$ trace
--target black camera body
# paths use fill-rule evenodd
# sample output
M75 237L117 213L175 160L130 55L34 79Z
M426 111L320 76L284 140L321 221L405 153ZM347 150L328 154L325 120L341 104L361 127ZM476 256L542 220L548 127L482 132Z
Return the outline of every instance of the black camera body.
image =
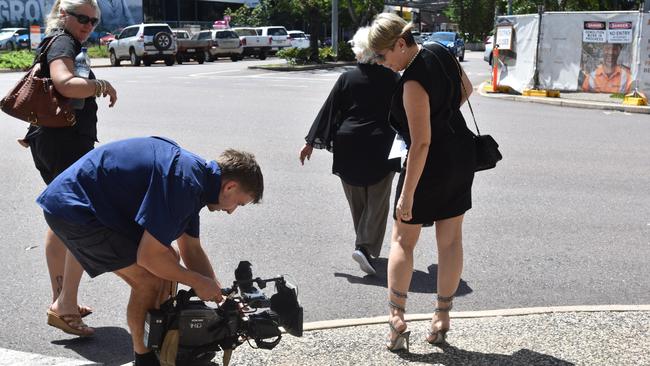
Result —
M215 308L209 306L200 300L193 300L196 296L193 290L180 290L175 297L162 304L160 309L150 310L146 316L144 341L146 346L160 354L165 337L170 330L178 330L178 350L176 358L176 365L191 365L206 354L223 350L232 350L247 341L253 341L258 348L271 349L277 345L282 337L281 326L290 334L298 337L302 336L303 326L303 310L298 301L296 288L285 280L283 276L268 279L252 278L251 266L249 262L243 260L235 272L236 279L231 288L221 289L225 299L223 303ZM276 292L270 299L256 287L265 288L268 282L275 282Z

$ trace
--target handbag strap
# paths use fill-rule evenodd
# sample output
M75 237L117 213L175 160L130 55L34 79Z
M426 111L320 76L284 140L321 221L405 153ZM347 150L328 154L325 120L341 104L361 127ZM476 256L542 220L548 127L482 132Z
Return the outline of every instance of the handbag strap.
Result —
M453 57L453 58L458 70L460 79L460 83L466 96L467 96L467 102L474 122L476 129L478 137L479 136L481 135L476 120L471 103L469 99L469 95L464 85L463 78L462 70L460 65L456 57Z
M41 49L39 54L35 59L33 64L32 67L38 63L42 64L41 65L41 69L43 69L44 61L44 57L46 57L47 53L49 50L51 46L57 38L61 36L66 35L64 31L61 33L57 34L46 40L45 48L44 49L42 44Z
M467 101L477 131L477 135L480 136L480 131L478 127L474 113L469 100L469 96L464 85L463 80L462 74L461 67L457 60L455 56L454 56L443 46L439 44L434 43L435 46L439 46L440 48L445 50L452 58L457 67L458 72L461 86L463 90L467 96ZM443 72L446 74L445 70L446 70L445 66L442 62L438 56L435 51L431 50L431 54L436 58L441 67ZM446 75L451 85L454 86L450 79L449 75ZM451 94L449 99L450 99L449 103L451 104Z

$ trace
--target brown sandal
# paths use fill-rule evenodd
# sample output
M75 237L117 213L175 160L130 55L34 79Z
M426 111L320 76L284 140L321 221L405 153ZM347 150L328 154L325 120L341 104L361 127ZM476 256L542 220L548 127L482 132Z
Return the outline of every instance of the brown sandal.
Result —
M47 324L54 327L59 329L66 333L83 337L86 337L94 335L94 329L89 327L81 320L81 316L77 314L60 315L56 313L52 310L48 308L47 315Z

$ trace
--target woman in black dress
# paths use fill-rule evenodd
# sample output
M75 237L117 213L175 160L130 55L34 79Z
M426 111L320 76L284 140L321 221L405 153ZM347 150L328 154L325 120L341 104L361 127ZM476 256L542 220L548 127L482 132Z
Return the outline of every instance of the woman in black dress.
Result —
M450 325L449 312L460 278L463 262L462 239L462 225L464 213L471 208L471 192L475 163L475 151L472 134L467 127L459 109L472 92L472 86L454 57L443 46L432 46L431 50L422 48L416 44L411 33L412 25L394 14L383 13L376 17L369 34L369 45L375 51L378 63L395 71L404 70L391 104L391 118L397 131L405 140L408 150L407 159L401 172L397 187L391 248L388 264L388 291L390 310L389 323L391 330L387 348L393 351L408 348L409 334L404 318L405 305L413 268L413 252L422 227L435 225L438 253L437 294L436 305L429 333L426 339L429 343L443 343Z
M358 29L353 39L354 45L353 50L358 61L357 67L345 72L340 76L312 125L299 156L301 163L310 158L313 148L327 149L333 153L332 172L340 177L346 197L350 207L356 234L355 248L351 256L359 265L362 271L372 275L376 273L371 257L378 257L383 243L389 210L391 187L394 175L400 168L398 159L387 160L395 134L388 122L389 102L400 75L372 62L375 53L367 47L368 27Z

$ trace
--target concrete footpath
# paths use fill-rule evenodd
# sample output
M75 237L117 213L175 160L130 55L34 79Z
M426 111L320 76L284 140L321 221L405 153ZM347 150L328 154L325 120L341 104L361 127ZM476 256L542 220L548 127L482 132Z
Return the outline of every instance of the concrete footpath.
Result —
M232 365L466 365L537 365L541 366L558 365L564 366L573 365L650 365L650 305L642 306L590 306L535 308L472 312L452 312L452 329L448 334L447 344L440 346L429 345L425 340L431 314L411 315L407 317L411 337L410 352L392 353L386 350L384 344L388 334L387 317L323 322L306 324L307 331L301 339L286 335L273 351L257 350L244 345L234 351Z
M650 114L650 106L635 106L622 104L623 99L613 98L607 93L561 92L559 97L533 97L511 94L486 92L486 88L487 82L478 85L477 90L480 95L491 98L521 102L535 103L567 107L592 109L603 110L618 111L630 113L635 113Z

